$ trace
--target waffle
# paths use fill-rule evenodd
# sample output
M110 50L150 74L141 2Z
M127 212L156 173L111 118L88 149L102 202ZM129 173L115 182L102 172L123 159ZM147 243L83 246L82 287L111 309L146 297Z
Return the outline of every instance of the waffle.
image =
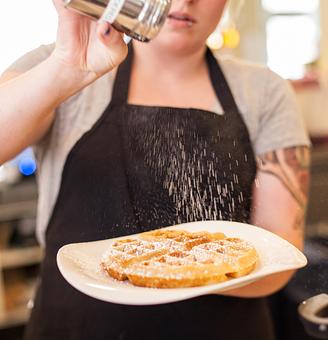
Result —
M127 279L125 271L126 268L134 263L150 259L153 257L166 254L171 242L168 240L162 240L154 242L149 241L145 240L131 239L124 239L118 241L111 245L107 252L103 255L102 266L107 272L111 276L118 280L122 281Z
M255 268L258 258L256 251L249 243L237 238L226 238L224 234L203 232L191 233L180 230L157 230L141 234L138 239L123 239L114 243L104 255L101 264L104 270L112 277L121 281L128 280L134 285L155 288L177 288L201 286L211 284L246 275Z
M192 249L194 246L208 242L225 238L225 235L222 233L210 233L205 231L192 233L182 230L170 230L160 229L140 234L141 239L150 241L169 240L176 242L181 245L181 247L187 250Z

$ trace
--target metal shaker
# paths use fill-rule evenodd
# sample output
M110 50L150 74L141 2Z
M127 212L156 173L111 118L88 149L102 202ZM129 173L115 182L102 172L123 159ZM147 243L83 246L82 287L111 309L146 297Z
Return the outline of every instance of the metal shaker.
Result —
M140 41L146 42L154 38L159 32L168 14L172 0L63 0L67 8L70 8L97 20L103 20L111 23L113 27L131 37Z

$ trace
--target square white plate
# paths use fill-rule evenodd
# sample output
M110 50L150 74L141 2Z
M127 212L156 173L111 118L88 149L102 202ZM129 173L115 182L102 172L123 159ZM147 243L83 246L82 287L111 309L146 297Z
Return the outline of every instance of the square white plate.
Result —
M272 233L260 228L250 225L236 222L218 221L206 221L181 224L166 229L181 229L193 232L199 231L222 232L228 237L238 237L251 243L256 249L259 255L259 263L253 272L243 277L230 279L221 283L201 287L172 289L158 289L137 287L127 282L121 282L113 279L103 272L100 267L101 257L111 244L120 238L92 242L69 244L62 247L57 253L57 263L60 271L64 277L73 287L91 297L113 303L132 305L152 305L173 302L208 294L218 293L243 286L271 274L293 269L301 268L307 264L306 257L295 247L286 241ZM132 235L128 238L136 237Z

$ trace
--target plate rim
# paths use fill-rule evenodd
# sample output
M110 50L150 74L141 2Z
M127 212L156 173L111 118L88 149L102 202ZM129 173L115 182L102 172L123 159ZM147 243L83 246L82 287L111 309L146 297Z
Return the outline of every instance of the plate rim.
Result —
M195 224L211 224L216 223L218 228L220 228L220 224L225 226L238 224L241 227L247 227L258 231L263 235L267 234L288 245L291 250L297 254L298 264L281 265L276 268L273 265L271 271L262 267L260 273L257 272L249 274L240 278L233 279L229 282L236 282L236 285L229 285L228 287L215 289L216 286L226 283L227 281L206 286L172 289L159 289L163 292L176 292L181 289L183 290L180 298L173 297L171 293L167 298L161 298L160 302L156 301L147 301L146 303L138 300L128 302L124 299L115 297L115 293L113 299L108 299L107 293L103 298L97 294L90 292L90 290L104 292L105 288L96 288L89 284L85 283L81 278L84 274L79 274L75 271L71 273L66 271L64 261L66 252L68 248L88 244L89 247L92 244L112 242L120 239L137 237L142 233L133 234L112 238L86 242L69 243L61 247L58 251L56 257L57 266L61 274L69 284L79 291L93 298L106 302L127 305L156 305L180 301L203 295L224 293L224 291L242 287L269 275L291 270L296 270L306 266L307 262L306 256L296 247L286 240L270 231L260 227L246 223L220 220L213 220L209 221L198 221L185 223L177 225L160 228L157 229L182 229ZM133 289L135 288L153 292L155 288L140 287L136 287L131 284L127 283L127 286ZM88 279L95 281L97 280L93 278ZM74 280L76 276L79 280ZM105 283L99 283L101 286ZM114 280L112 277L108 279Z

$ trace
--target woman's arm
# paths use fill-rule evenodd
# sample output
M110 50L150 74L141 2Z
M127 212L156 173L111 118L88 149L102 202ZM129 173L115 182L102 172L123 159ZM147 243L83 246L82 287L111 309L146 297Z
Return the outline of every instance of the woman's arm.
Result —
M65 71L62 66L55 58L51 57L24 74L19 74L11 72L3 75L0 82L0 165L6 161L12 158L26 147L37 142L46 132L49 128L54 118L54 111L57 106L79 90L86 82L82 74L73 70L68 67Z
M127 47L122 39L122 35L113 29L106 23L98 24L90 19L68 10L64 6L62 0L54 0L59 20L56 46L51 56L40 64L24 74L6 73L0 80L0 165L13 157L23 149L39 140L46 132L53 121L55 109L64 101L118 65L125 57L127 53Z
M252 224L262 227L282 237L300 249L303 247L304 230L304 221L307 203L307 198L309 179L309 172L310 156L308 147L291 147L270 152L258 157L258 172L254 187ZM290 271L270 276L242 288L223 293L223 294L241 297L256 297L265 296L273 293L283 287L290 279L294 272Z

